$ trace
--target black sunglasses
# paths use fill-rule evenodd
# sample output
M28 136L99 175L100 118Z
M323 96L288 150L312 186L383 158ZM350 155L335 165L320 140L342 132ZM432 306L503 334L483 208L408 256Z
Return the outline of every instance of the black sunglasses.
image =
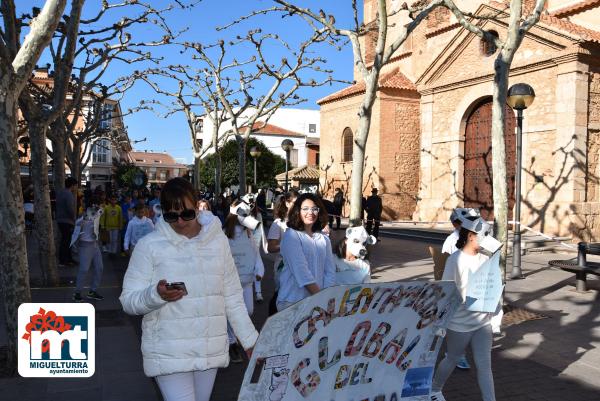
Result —
M186 209L179 213L175 212L167 212L163 214L163 217L166 222L171 223L175 223L181 217L182 220L187 221L193 220L196 216L196 211L193 209Z

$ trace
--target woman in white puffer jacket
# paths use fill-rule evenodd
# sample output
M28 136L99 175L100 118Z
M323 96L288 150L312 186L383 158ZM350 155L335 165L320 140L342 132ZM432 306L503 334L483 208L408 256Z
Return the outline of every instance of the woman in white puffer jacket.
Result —
M125 276L120 300L126 313L144 316L142 324L142 350L144 370L147 376L155 377L165 400L209 401L217 369L229 364L227 326L229 320L243 347L250 353L258 336L245 307L240 282L230 250L228 240L222 231L220 221L210 211L197 212L195 194L192 186L187 180L176 178L166 183L161 194L162 217L157 223L155 231L141 239L135 248ZM185 288L168 286L167 282L184 282Z

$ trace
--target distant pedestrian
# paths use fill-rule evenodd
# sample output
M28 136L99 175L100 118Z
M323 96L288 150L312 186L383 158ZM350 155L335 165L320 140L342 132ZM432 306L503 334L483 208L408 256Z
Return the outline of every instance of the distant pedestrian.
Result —
M494 385L491 364L492 331L491 320L493 313L470 311L466 304L466 297L470 273L476 272L489 258L480 252L479 235L488 229L487 224L480 217L466 216L461 219L461 227L457 244L458 251L452 254L447 260L442 280L454 281L462 301L449 322L446 337L446 345L447 353L438 366L433 380L432 389L433 395L440 395L445 383L455 368L460 358L464 353L470 343L477 371L477 378L483 401L495 401Z
M188 181L182 178L172 178L162 189L161 197L162 219L158 220L155 231L142 238L135 247L123 283L123 289L120 300L126 313L136 315L144 315L142 326L142 350L144 371L147 376L155 378L165 400L184 400L209 401L218 368L227 366L229 361L226 321L230 322L238 339L249 354L258 336L245 307L241 285L227 239L221 228L220 222L209 211L197 212L197 201L194 189Z
M371 192L371 196L368 197L366 201L367 221L366 229L369 234L374 236L377 240L379 237L379 230L382 213L383 209L382 200L378 195L378 188L373 188Z
M107 250L112 256L116 256L119 252L120 236L121 229L124 227L121 207L117 203L117 197L114 195L110 197L109 204L104 209L100 222L101 228L108 233L108 241Z
M280 283L277 304L277 309L280 311L309 296L318 293L321 289L335 285L335 266L330 239L322 233L322 229L327 226L327 214L321 201L316 195L309 193L304 193L296 200L288 215L288 228L285 233L281 245L281 254L284 261L284 266L279 278Z
M336 188L336 193L335 193L333 202L335 209L334 213L335 211L336 230L340 229L342 213L345 201L343 192L340 188Z
M259 213L264 216L264 212L265 214L267 210L266 199L266 194L264 190L263 189L259 189L256 199L256 205L258 208Z
M260 226L257 220L251 218L249 205L243 201L237 200L232 204L230 214L227 216L224 227L224 232L228 239L231 253L232 254L242 288L243 296L247 311L250 316L254 313L253 283L257 280L259 283L264 275L264 266L258 249L252 237L252 231ZM242 362L241 348L238 344L232 330L228 329L229 337L230 357L233 362L238 363Z
M77 201L76 197L77 189L77 180L72 177L68 177L65 181L65 188L56 192L56 220L60 231L61 237L59 248L59 261L60 265L72 265L76 264L72 257L70 249L70 243L76 220Z
M279 287L279 277L280 273L283 268L283 261L280 252L281 241L287 228L287 223L288 213L299 195L297 191L292 190L283 195L280 195L274 206L273 211L275 219L269 229L267 236L267 249L270 254L274 255L274 262L273 264L274 272L275 292L269 304L269 315L277 314L277 309L276 305Z
M76 280L76 289L72 298L74 302L81 302L83 299L81 295L84 285L84 281L90 268L93 267L93 275L91 285L86 297L91 299L100 300L105 298L96 291L100 286L103 270L103 265L102 256L99 244L99 221L104 211L95 207L88 207L85 212L84 215L77 220L70 246L76 245L78 247L79 259L79 268Z
M135 206L135 216L129 221L124 238L124 251L131 255L135 246L139 240L154 230L154 225L151 219L146 216L146 206L140 204Z

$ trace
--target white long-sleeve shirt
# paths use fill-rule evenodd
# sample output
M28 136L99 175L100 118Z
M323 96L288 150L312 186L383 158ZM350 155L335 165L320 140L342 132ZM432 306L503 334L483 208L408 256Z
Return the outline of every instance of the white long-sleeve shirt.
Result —
M284 262L284 267L279 277L280 284L277 302L297 302L311 295L305 286L309 284L316 284L322 289L336 284L335 272L336 270L329 238L320 232L314 233L312 237L303 232L292 229L287 229L281 243L281 252Z
M146 235L154 231L154 225L150 219L144 216L141 219L136 216L129 221L126 231L124 241L124 250L129 250L130 245L135 246L140 239Z
M461 229L455 229L445 240L443 244L442 251L442 253L446 253L450 255L451 255L457 251L458 249L456 246L456 242L458 241L459 237L459 230Z
M469 276L469 272L477 271L482 264L489 259L486 255L479 253L475 255L470 255L460 250L451 255L447 260L442 280L454 281L461 297L462 301L459 305L449 323L448 328L454 331L461 332L469 332L474 331L486 325L490 324L492 314L483 312L468 311L466 303L466 296Z

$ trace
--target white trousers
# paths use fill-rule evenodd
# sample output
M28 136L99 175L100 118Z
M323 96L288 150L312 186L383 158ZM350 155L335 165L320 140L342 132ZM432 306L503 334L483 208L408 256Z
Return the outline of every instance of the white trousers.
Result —
M196 371L157 376L155 378L163 396L164 401L209 401L212 391L214 383L216 377L217 369L210 369L205 371Z
M118 253L119 249L119 242L120 230L116 229L113 229L109 230L109 241L108 252L114 254Z
M250 317L253 313L254 304L253 291L253 286L251 282L247 284L242 284L243 296L246 308ZM236 337L230 324L228 323L227 329L228 329L229 344L233 344L237 342Z

